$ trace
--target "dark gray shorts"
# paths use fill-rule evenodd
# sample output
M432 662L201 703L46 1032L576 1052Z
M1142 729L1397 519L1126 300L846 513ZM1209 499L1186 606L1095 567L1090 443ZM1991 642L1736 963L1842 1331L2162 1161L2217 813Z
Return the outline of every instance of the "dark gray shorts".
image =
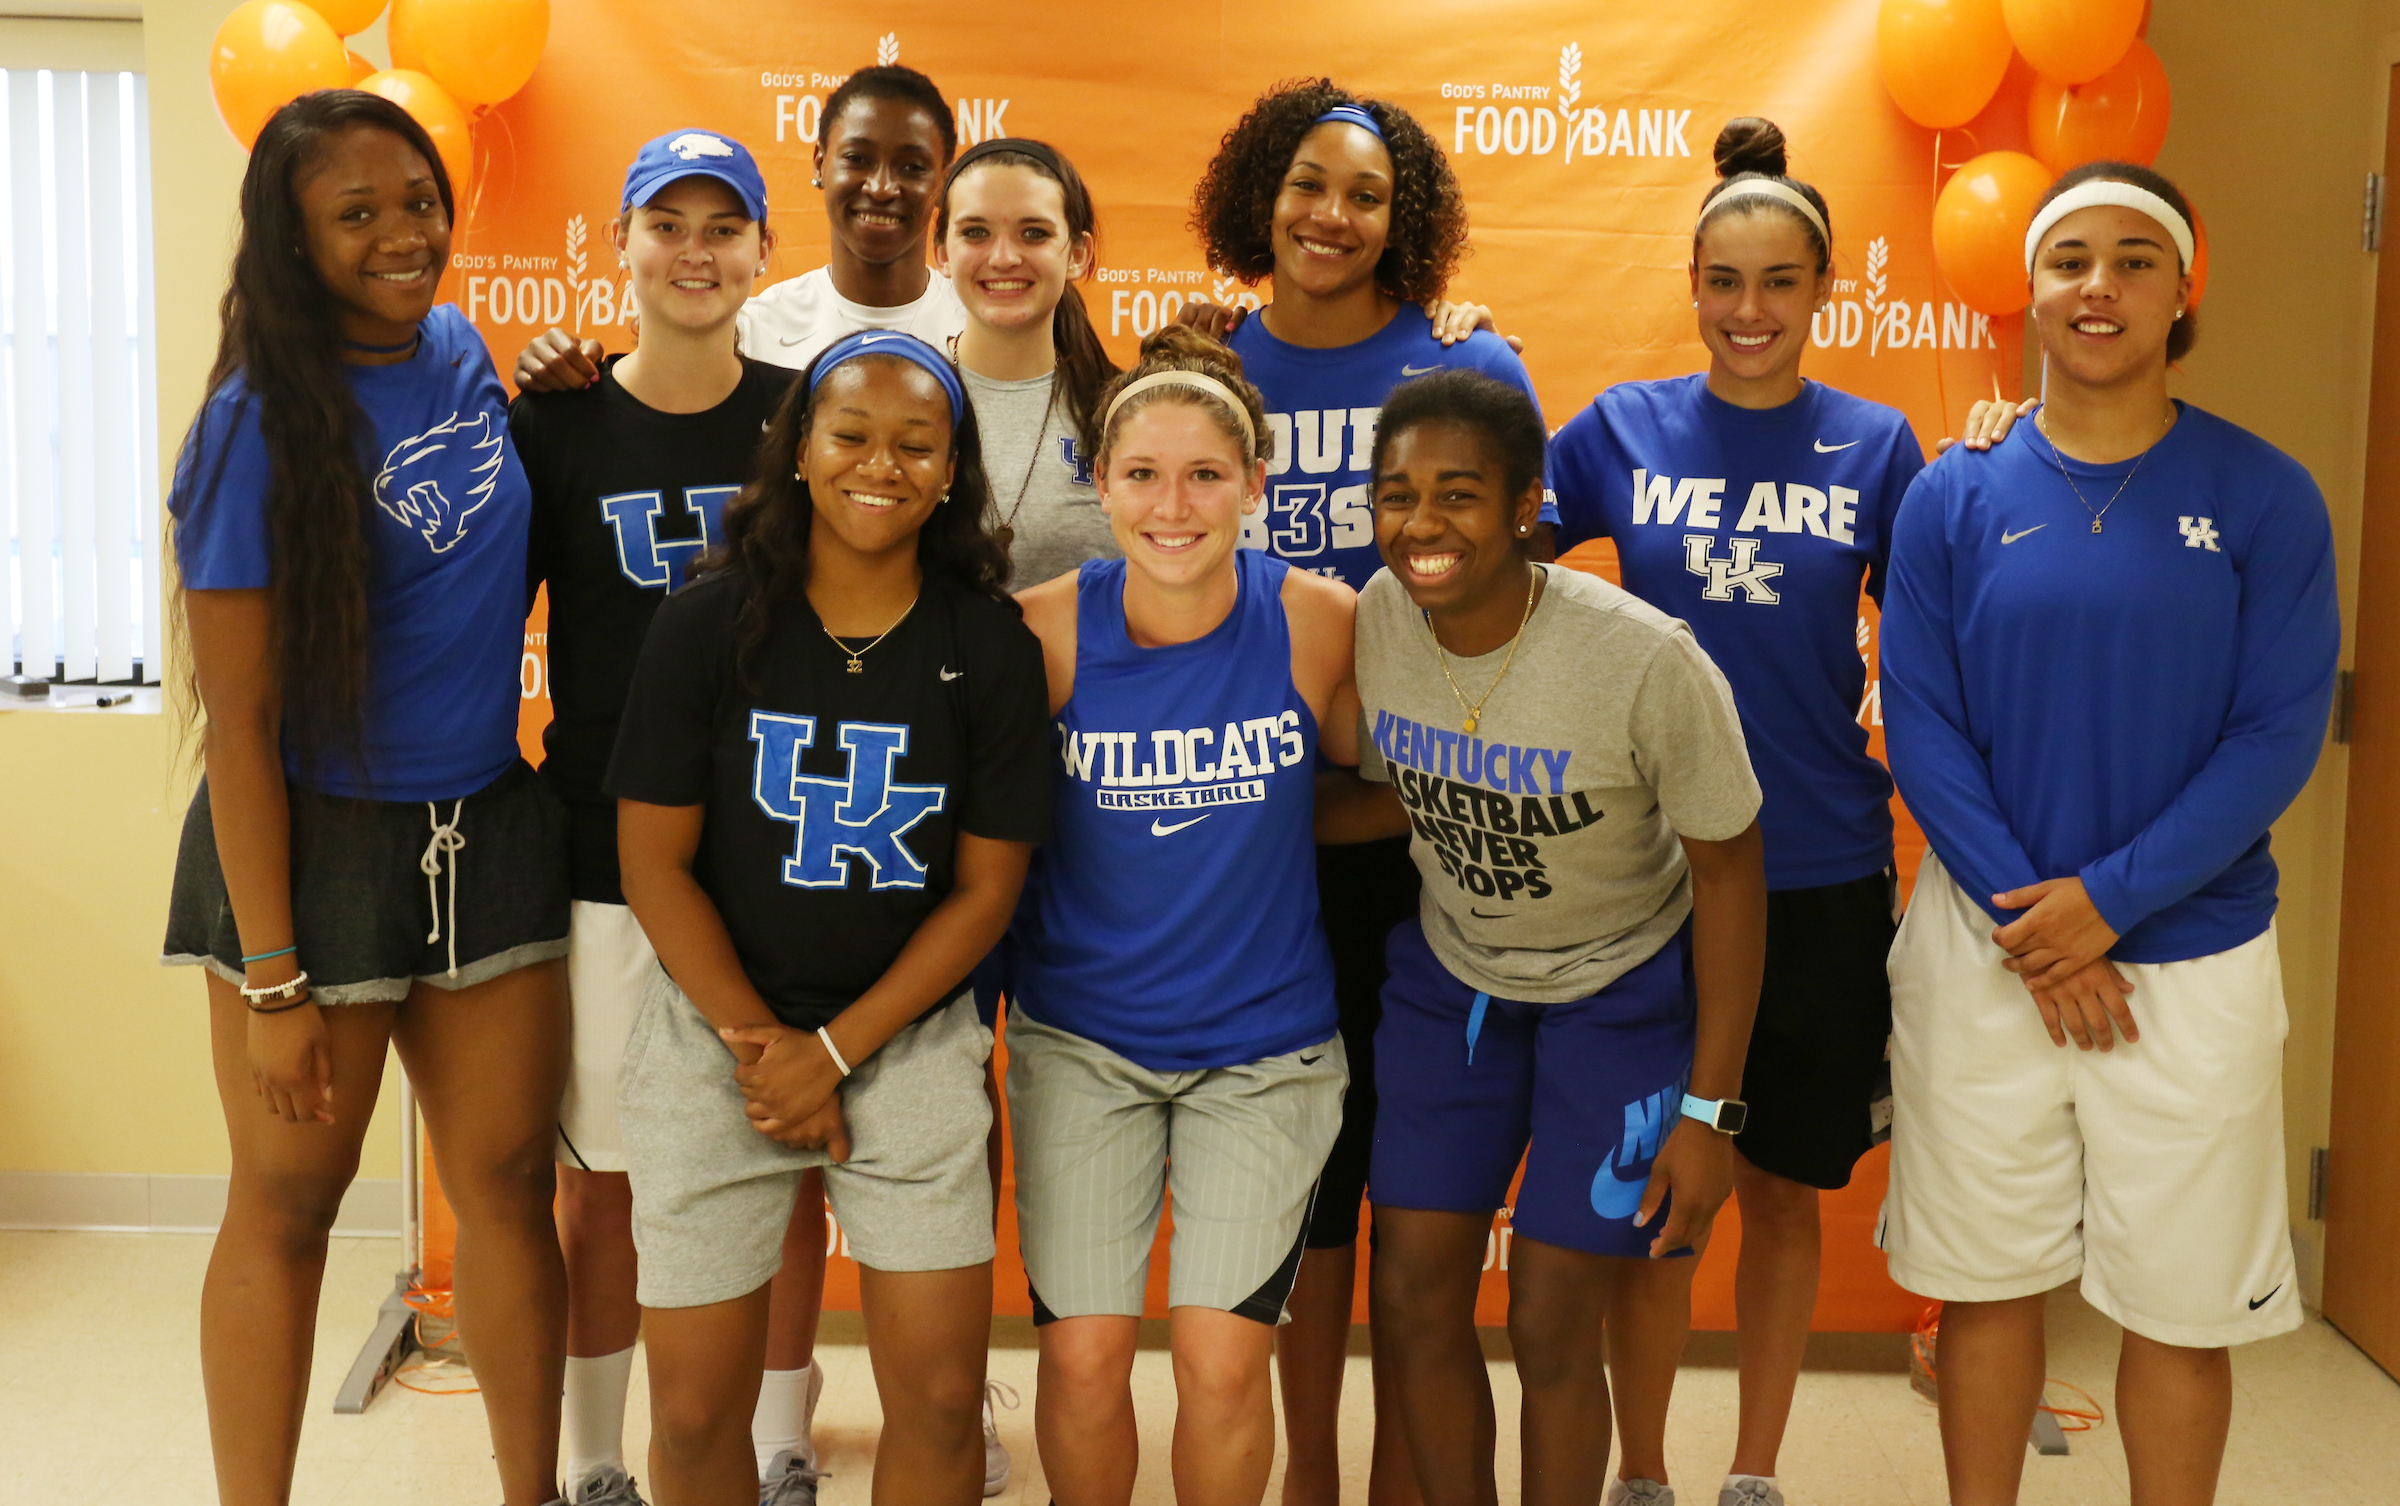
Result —
M323 1004L397 1002L419 981L450 989L465 988L568 952L569 906L565 808L522 760L474 795L433 805L340 798L289 785L292 910L299 965L310 974L312 995ZM176 866L161 962L169 966L203 964L231 982L243 979L243 950L217 853L205 779L187 811ZM429 876L422 867L438 826L453 825L460 845L437 856L439 873Z

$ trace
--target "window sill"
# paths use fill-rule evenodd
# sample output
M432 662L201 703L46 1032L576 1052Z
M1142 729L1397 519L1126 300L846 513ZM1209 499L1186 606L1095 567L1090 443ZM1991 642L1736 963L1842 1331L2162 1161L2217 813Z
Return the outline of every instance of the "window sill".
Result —
M163 711L163 687L151 685L137 687L77 685L54 685L48 697L25 699L0 695L0 712L24 712L93 715L154 715ZM103 696L131 696L130 700L104 707L95 704Z

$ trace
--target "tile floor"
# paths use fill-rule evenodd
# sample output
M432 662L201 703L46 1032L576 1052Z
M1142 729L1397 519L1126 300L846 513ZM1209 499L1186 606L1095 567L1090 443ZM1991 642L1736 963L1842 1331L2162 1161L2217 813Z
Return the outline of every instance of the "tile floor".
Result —
M196 1300L210 1241L201 1236L0 1233L0 1506L200 1506L214 1499L196 1351ZM388 1389L361 1418L333 1415L331 1393L365 1336L398 1259L393 1240L336 1240L319 1331L317 1373L293 1498L301 1506L490 1506L496 1495L479 1403ZM2322 1322L2237 1353L2237 1419L2220 1499L2229 1503L2383 1500L2400 1476L2400 1388ZM1827 1340L1802 1383L1782 1470L1793 1506L1939 1506L1944 1497L1933 1414L1909 1389L1897 1338ZM830 1470L823 1506L864 1506L878 1414L855 1319L833 1317L820 1353L829 1375L816 1432ZM1727 1338L1701 1335L1681 1376L1669 1453L1687 1500L1705 1506L1731 1446L1737 1398ZM2024 1499L2028 1506L2120 1506L2127 1498L2121 1449L2113 1426L2076 1437L2070 1457L2029 1459ZM1040 1506L1048 1500L1034 1455L1030 1405L1035 1361L1021 1322L1002 1320L991 1372L1023 1393L1027 1405L999 1420L1019 1467L1002 1501ZM2078 1302L2064 1296L2053 1303L2051 1373L2107 1399L2116 1356L2112 1329ZM1136 1369L1145 1459L1137 1502L1170 1502L1165 1463L1173 1399L1166 1354L1145 1351ZM1358 1466L1368 1423L1362 1359L1355 1359L1344 1424ZM1492 1366L1503 1419L1514 1415L1513 1379L1505 1363ZM628 1436L643 1438L647 1415L638 1372ZM1502 1500L1512 1500L1513 1450L1503 1443ZM1363 1473L1350 1481L1346 1499L1364 1500Z

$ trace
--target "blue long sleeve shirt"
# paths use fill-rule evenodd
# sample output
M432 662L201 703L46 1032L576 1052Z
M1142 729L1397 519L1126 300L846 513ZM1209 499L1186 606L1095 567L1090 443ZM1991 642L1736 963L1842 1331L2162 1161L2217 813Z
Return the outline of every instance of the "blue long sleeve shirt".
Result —
M2060 457L2028 421L1988 453L1959 452L1925 470L1911 487L1896 524L1883 623L1883 699L1890 764L1901 793L1960 888L2002 923L2021 914L1992 908L1993 893L2075 874L2120 940L2109 955L2123 962L2160 963L2216 954L2262 934L2275 914L2277 875L2267 833L2312 772L2325 734L2340 638L2330 521L2320 492L2302 466L2248 432L2184 403L2178 421L2118 494L2134 463L2096 467Z

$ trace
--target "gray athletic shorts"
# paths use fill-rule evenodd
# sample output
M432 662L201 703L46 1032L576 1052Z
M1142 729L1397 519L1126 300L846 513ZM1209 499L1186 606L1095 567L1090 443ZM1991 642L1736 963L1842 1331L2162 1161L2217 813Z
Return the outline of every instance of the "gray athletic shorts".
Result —
M1166 1195L1174 1201L1168 1304L1224 1310L1267 1324L1279 1323L1300 1262L1316 1182L1339 1127L1348 1069L1340 1036L1301 1051L1230 1067L1188 1071L1151 1071L1079 1035L1042 1025L1017 1009L1010 1016L1008 1089L1021 1246L1037 1323L1084 1315L1142 1315L1152 1244Z
M830 1165L825 1151L789 1149L749 1126L731 1054L708 1022L662 969L654 972L627 1045L617 1107L633 1201L632 1230L639 1259L638 1300L651 1308L697 1307L743 1296L765 1284L779 1267L800 1172L822 1166L827 1197L860 1265L886 1271L948 1270L978 1265L994 1259L993 1204L985 1147L992 1117L984 1085L993 1040L965 993L901 1031L855 1069L838 1090L853 1152L847 1162Z

